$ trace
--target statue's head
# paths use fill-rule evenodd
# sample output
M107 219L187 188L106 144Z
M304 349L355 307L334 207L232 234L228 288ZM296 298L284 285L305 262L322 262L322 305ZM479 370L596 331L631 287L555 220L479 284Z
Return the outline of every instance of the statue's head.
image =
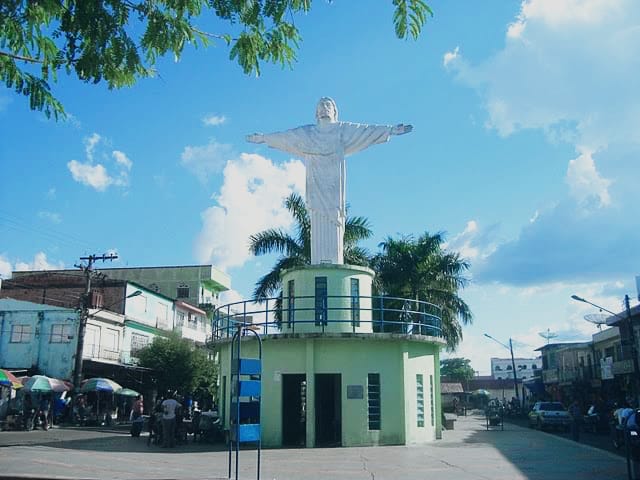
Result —
M322 97L319 101L316 108L316 119L318 122L325 121L323 122L333 123L337 122L338 118L338 111L337 106L334 100L329 97Z

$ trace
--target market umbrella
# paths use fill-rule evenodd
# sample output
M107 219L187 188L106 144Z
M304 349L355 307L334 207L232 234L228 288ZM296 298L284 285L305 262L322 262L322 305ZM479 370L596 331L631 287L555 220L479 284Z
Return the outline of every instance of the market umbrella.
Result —
M11 387L15 389L21 388L23 386L19 380L10 372L4 369L0 369L0 385L7 386Z
M24 384L25 391L41 393L58 392L63 392L72 390L73 386L71 383L42 375L34 375L26 380Z
M141 394L137 391L130 389L126 388L122 388L114 393L117 395L131 397L136 397Z
M107 392L114 393L122 389L121 385L110 379L106 378L101 378L97 377L86 380L81 387L81 392L85 393L90 392Z
M472 395L481 396L491 396L490 392L484 389L478 389L474 391L473 390Z
M110 379L106 378L97 377L86 380L81 387L81 393L96 392L98 400L97 401L96 412L99 419L101 414L100 409L100 398L102 393L114 394L116 392L122 389L121 385Z

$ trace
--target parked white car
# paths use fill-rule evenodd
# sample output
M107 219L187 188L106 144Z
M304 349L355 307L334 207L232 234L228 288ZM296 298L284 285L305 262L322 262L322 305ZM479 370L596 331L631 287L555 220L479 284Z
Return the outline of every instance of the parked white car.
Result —
M560 402L536 402L528 415L529 423L529 427L542 429L550 427L555 427L567 430L569 429L571 422L571 417L569 413Z

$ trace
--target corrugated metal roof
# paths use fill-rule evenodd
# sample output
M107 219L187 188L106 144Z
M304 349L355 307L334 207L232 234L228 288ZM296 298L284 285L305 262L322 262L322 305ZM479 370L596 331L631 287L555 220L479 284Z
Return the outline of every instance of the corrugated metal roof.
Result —
M7 298L2 298L0 301L0 311L74 311L72 309L61 307L18 300Z
M450 393L462 393L465 391L464 390L461 383L452 383L444 382L442 383L441 384L441 394Z

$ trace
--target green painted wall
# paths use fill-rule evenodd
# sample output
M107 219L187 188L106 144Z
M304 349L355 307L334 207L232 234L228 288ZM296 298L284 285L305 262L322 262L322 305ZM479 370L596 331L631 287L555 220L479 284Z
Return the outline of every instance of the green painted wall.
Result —
M403 350L404 363L405 367L404 372L406 425L405 436L407 444L423 443L435 440L436 436L436 407L434 364L434 355L425 353L418 343L407 343ZM418 386L417 375L422 375L422 415L423 423L418 426ZM431 413L432 403L434 408L432 417Z
M313 447L315 443L315 373L341 373L342 439L342 446L425 443L436 438L437 421L432 427L430 420L429 385L429 375L433 375L436 384L435 373L440 343L408 340L408 336L384 334L328 335L297 335L293 338L277 335L263 337L262 415L263 433L262 443L269 448L282 445L282 374L307 374L307 447ZM368 373L379 373L381 384L381 431L368 431L367 386ZM425 427L420 429L414 428L416 416L415 372L423 372L425 380ZM221 376L226 376L229 383L230 343L219 343L221 368ZM257 341L250 337L242 341L242 357L257 357ZM363 386L363 398L347 399L347 388L350 384ZM229 423L228 397L225 402L225 426ZM436 419L440 417L440 406L436 400L434 415ZM434 390L434 398L438 399L439 395Z
M283 303L283 331L288 332L293 331L297 333L322 331L335 332L357 332L361 333L372 332L371 288L374 272L365 267L327 264L308 266L286 271L282 276L284 295L288 295L289 280L294 280L295 298L295 325L289 325L289 319L287 309L287 298ZM329 320L339 321L337 323L329 323L323 328L315 325L315 277L327 277L328 313ZM352 325L351 280L356 278L359 282L359 325Z

